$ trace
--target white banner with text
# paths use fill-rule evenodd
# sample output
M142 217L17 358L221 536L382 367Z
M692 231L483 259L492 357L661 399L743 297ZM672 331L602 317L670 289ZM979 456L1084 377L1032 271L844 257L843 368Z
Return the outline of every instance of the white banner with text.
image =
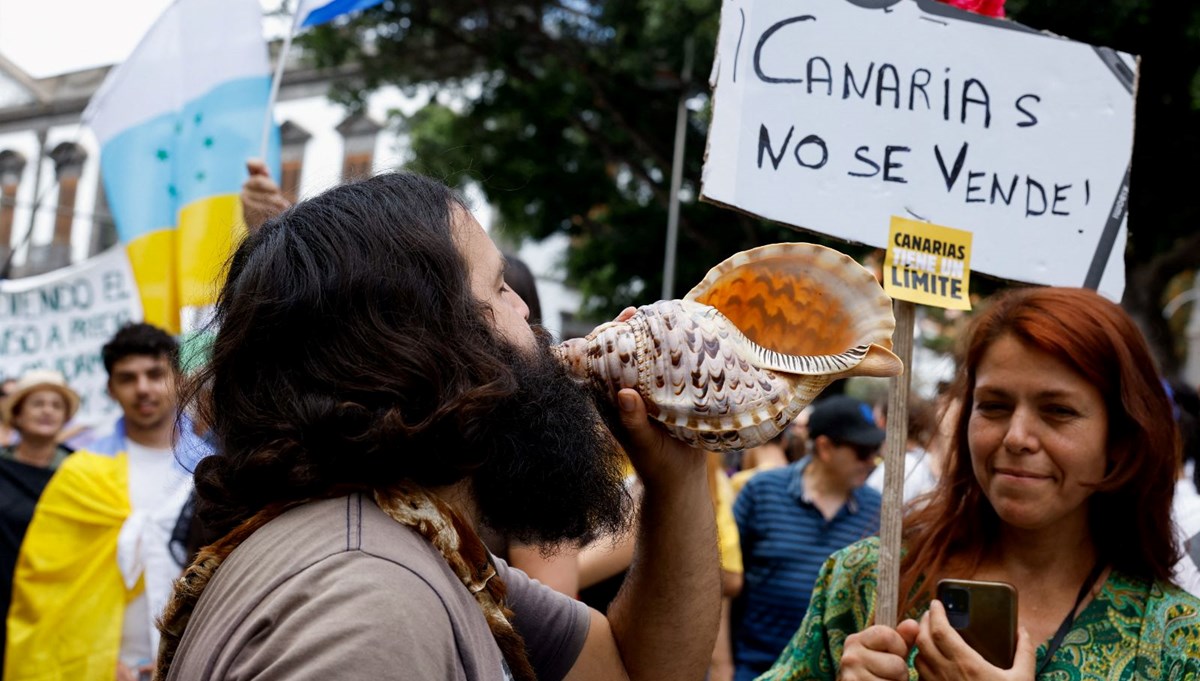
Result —
M715 93L701 195L706 200L818 233L885 248L892 215L944 225L973 233L972 270L1014 280L1051 285L1090 286L1118 299L1124 287L1124 247L1137 59L1130 55L1045 34L1008 21L981 17L929 0L725 0L713 77Z
M119 407L106 395L107 375L101 359L101 348L123 324L142 320L141 304L125 248L118 246L76 265L33 277L0 281L0 375L15 378L33 368L53 369L63 374L71 388L80 394L81 404L77 422L95 425L119 416Z

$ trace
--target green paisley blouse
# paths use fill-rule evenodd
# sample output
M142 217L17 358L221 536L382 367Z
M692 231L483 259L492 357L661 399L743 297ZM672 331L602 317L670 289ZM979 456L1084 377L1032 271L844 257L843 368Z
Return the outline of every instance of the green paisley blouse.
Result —
M1171 585L1146 581L1112 570L1099 593L1080 614L1039 681L1111 681L1124 680L1200 681L1200 600ZM846 637L867 627L875 602L878 537L873 537L858 542L832 555L820 572L804 622L773 667L756 681L804 681L835 678ZM929 607L927 603L905 615L917 619ZM918 677L913 665L914 654L909 661L911 681ZM1044 642L1038 649L1038 665L1046 653Z

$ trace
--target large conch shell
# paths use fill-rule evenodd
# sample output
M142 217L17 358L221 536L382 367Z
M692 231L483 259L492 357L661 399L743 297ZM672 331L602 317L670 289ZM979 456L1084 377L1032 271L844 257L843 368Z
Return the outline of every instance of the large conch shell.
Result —
M890 301L872 274L843 253L811 243L780 243L738 253L710 270L706 277L681 300L661 301L639 308L631 318L601 325L584 338L568 340L554 349L577 379L594 382L614 399L621 388L634 388L641 394L651 417L661 422L673 436L692 445L715 451L743 449L759 445L774 437L834 379L852 376L893 376L902 373L903 364L890 350L895 324Z

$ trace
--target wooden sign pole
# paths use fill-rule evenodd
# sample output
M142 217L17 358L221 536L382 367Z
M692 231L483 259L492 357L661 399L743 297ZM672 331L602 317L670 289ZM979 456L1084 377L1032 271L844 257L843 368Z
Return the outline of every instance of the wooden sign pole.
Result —
M898 623L900 559L907 432L908 393L910 388L915 316L915 303L894 299L893 307L896 326L893 338L893 351L904 363L904 371L901 375L891 378L886 427L884 489L881 516L875 623L895 627Z

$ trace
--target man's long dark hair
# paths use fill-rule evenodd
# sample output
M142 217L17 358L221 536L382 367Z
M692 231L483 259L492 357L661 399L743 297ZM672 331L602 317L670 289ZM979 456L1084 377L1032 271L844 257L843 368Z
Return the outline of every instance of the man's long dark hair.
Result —
M199 516L218 537L270 504L321 496L337 489L376 488L404 478L425 485L449 485L467 476L487 456L484 450L447 447L445 443L469 441L493 403L512 395L518 387L511 365L496 351L497 341L469 288L467 266L456 247L450 226L462 202L445 186L413 174L391 173L341 186L292 207L248 237L232 257L213 321L218 327L210 362L192 382L191 395L216 437L219 453L202 461L195 471Z

